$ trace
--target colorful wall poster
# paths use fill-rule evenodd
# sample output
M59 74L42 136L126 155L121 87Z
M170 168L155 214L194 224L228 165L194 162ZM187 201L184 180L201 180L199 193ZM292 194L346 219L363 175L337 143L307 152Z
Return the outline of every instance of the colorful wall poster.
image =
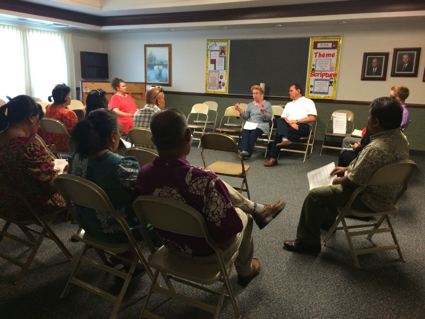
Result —
M206 83L205 92L210 93L227 94L228 90L228 80L229 58L230 40L207 40L206 63Z
M318 37L310 39L310 48L308 70L305 96L309 98L320 99L335 99L338 76L342 37Z

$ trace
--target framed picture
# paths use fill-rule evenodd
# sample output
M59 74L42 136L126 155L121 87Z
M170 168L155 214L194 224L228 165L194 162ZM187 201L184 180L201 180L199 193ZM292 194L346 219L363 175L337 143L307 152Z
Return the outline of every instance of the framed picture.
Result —
M394 50L392 67L391 72L391 76L396 77L417 77L420 57L421 48L395 48Z
M386 81L389 52L374 52L372 53L364 53L363 60L362 69L361 80L372 81Z
M164 86L172 86L172 48L171 44L144 44L145 54L145 78L146 84L160 84Z

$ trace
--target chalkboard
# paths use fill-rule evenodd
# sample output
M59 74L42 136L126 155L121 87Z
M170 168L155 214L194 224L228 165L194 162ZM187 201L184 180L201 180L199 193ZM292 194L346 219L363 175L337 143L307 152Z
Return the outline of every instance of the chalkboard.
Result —
M290 85L294 83L298 83L304 88L306 82L309 52L310 38L288 38L286 39L275 39L231 40L230 44L229 77L229 83L228 94L251 94L250 89L252 85L256 84L265 83L266 87L265 96L282 96L287 97Z

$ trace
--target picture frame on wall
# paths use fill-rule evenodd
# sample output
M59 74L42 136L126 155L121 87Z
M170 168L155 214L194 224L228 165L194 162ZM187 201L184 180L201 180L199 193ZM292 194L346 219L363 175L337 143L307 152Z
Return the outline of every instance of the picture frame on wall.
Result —
M361 80L366 81L385 81L387 76L387 71L389 55L389 52L366 52L363 56L362 72L361 76Z
M145 78L146 84L153 85L159 84L163 86L172 86L172 44L144 44L145 54L145 65Z
M394 50L392 67L391 72L391 77L418 77L418 70L420 58L421 48L395 48Z

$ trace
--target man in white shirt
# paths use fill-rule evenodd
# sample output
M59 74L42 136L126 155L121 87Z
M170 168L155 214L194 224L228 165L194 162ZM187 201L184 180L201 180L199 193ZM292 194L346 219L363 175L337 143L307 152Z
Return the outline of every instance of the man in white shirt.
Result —
M277 131L274 143L269 154L271 158L264 164L267 168L278 164L277 158L281 147L291 144L291 140L310 135L309 134L311 125L316 119L317 113L315 105L313 101L307 98L302 95L302 87L298 84L293 84L289 90L289 96L292 101L286 105L281 117L276 120Z

